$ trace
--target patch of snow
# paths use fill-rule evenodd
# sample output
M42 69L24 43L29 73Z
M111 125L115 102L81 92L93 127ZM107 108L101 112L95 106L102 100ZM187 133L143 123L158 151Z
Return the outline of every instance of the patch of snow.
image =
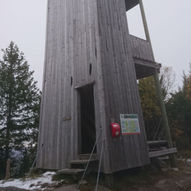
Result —
M43 190L43 188L41 188L41 185L46 184L51 184L56 183L56 181L52 181L52 176L56 174L55 172L47 172L43 174L43 175L33 179L31 178L21 179L17 179L5 181L0 181L0 187L15 187L28 190L40 189Z
M11 152L11 158L15 158L13 159L17 158L15 159L20 160L23 158L23 155L21 151L15 150L13 149Z

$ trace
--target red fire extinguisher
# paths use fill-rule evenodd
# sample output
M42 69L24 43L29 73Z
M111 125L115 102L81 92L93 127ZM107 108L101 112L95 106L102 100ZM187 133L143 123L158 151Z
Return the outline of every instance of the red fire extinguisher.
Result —
M112 135L113 138L118 137L120 136L121 130L120 125L117 123L111 123L111 127Z

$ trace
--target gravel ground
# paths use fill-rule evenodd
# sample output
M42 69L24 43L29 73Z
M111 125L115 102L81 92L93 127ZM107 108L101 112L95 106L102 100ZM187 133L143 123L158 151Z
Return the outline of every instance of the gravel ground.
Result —
M118 177L118 178L115 182L115 188L108 189L102 186L97 190L102 191L191 191L191 159L188 163L188 161L179 161L178 170L162 169L164 170L160 172L156 172L153 176L153 174L145 175L147 174L143 172L141 175L136 175L136 172L132 177L128 174L127 176ZM81 189L79 190L76 185L63 185L58 188L51 188L51 190L56 191L94 191L95 187L95 185L90 182L86 183L88 184L83 185ZM25 191L27 190L11 187L8 187L4 188L0 188L0 191ZM43 191L50 191L50 189L47 189ZM146 178L144 177L147 176Z

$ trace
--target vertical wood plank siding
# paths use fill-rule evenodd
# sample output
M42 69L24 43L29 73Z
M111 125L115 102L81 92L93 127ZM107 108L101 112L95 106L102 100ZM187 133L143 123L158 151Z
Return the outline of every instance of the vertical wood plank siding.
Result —
M131 47L131 42L128 33L125 5L125 0L97 0L98 10L98 17L100 34L101 50L101 58L103 74L106 109L106 115L107 125L105 128L107 129L106 140L108 145L109 159L109 165L108 172L112 172L144 165L149 163L148 150L146 142L146 137L140 101L136 78L135 69ZM109 125L112 119L120 123L120 114L127 114L138 114L141 128L141 134L139 135L122 136L116 139L112 139Z
M125 0L48 0L47 34L43 89L40 123L40 129L38 145L37 164L37 168L54 169L60 169L68 167L70 160L78 159L79 149L78 131L79 131L78 121L79 111L79 102L78 87L93 83L94 85L94 94L96 125L96 136L98 137L101 131L101 138L97 147L98 157L100 152L101 144L103 141L104 149L102 172L109 173L135 167L142 166L149 163L148 151L142 113L136 79L135 69L131 45L138 41L131 41L128 33L126 13ZM110 125L111 119L115 119L116 122L120 122L119 116L124 113L138 114L141 128L141 135L123 136L117 139L112 139L111 134ZM90 75L90 64L92 68L92 72ZM150 58L148 54L145 58Z
M97 5L95 0L48 0L48 7L47 30L46 49L44 75L43 92L41 108L40 129L38 145L37 163L37 167L49 169L59 169L68 167L70 161L78 158L79 151L78 142L78 102L78 93L76 88L87 84L94 83L95 108L97 136L100 134L101 127L105 127L104 94L103 95L102 75L100 59L99 37L98 32L97 9ZM92 71L90 75L90 64L92 68ZM98 145L98 155L100 146Z

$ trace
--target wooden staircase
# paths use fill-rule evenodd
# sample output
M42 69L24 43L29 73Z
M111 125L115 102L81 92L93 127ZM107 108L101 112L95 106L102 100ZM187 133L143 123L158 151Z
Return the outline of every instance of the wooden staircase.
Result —
M158 141L148 141L147 144L148 142L149 152L149 157L152 158L163 157L161 156L169 155L177 153L177 151L176 147L170 148L169 149L168 142L164 140L160 140Z
M90 154L83 154L79 155L79 160L74 160L70 161L70 168L66 169L64 169L57 171L56 176L60 178L65 179L63 178L72 179L74 181L79 181L86 169L86 175L92 172L96 171L96 170L98 167L98 162L97 155L95 154L92 155L91 160L89 160L90 156ZM86 168L86 167L89 162L89 165L87 169Z
M74 182L75 180L76 182L80 180L83 175L83 174L85 171L86 170L86 175L92 172L96 172L98 168L98 165L99 161L97 157L97 154L93 154L90 161L90 154L81 154L80 156L79 154L79 159L70 161L70 168L57 171L56 175L54 176L58 176L61 179L70 179ZM159 140L161 141L148 141L149 155L150 158L156 158L177 153L177 149L175 147L173 148L169 148L168 146L168 142L163 140ZM88 168L86 169L86 167L89 162Z

